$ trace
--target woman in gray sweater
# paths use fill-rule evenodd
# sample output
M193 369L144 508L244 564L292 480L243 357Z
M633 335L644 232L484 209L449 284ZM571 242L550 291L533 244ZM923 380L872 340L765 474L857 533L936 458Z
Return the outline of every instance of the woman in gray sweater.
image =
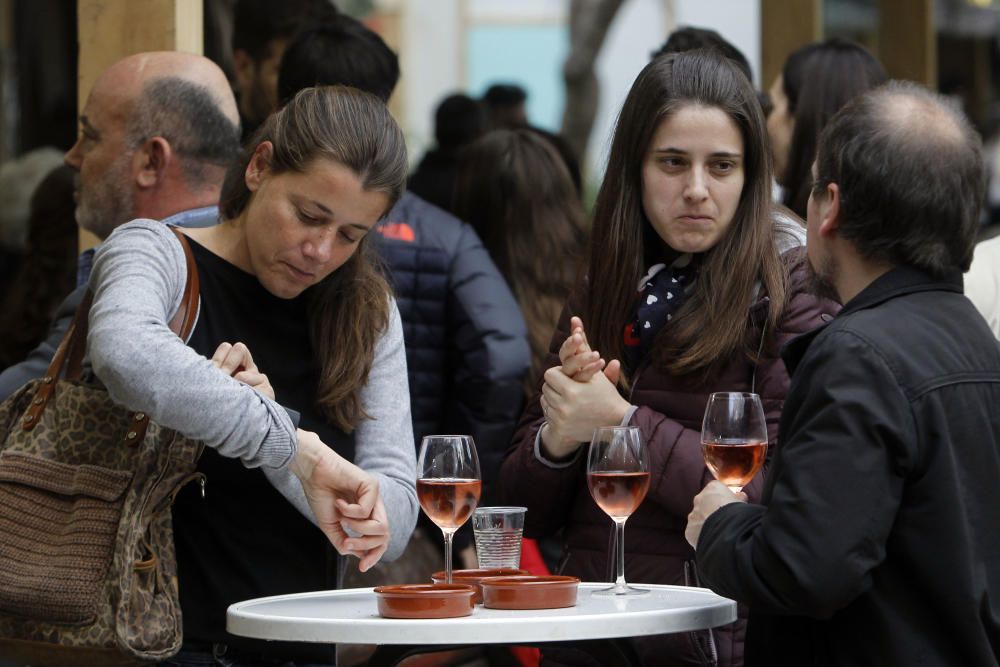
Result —
M173 664L193 663L209 654L251 662L271 659L333 664L332 650L241 640L225 632L225 608L240 599L336 587L336 560L329 547L359 557L362 569L403 552L416 518L415 470L401 323L389 289L369 254L365 236L401 195L407 162L402 134L382 103L372 96L345 88L306 89L259 130L223 186L219 226L185 231L199 272L200 294L198 321L186 345L166 325L179 305L185 282L185 257L179 241L162 223L140 219L120 227L100 249L95 262L88 352L95 372L116 401L209 446L198 463L208 482L202 489L184 488L173 507L185 645Z

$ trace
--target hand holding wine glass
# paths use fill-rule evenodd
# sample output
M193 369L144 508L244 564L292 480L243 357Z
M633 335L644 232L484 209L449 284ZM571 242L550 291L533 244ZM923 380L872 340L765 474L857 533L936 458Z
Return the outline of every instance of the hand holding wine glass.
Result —
M452 583L452 539L454 534L469 518L477 506L481 493L481 479L478 459L473 437L465 435L432 435L422 438L418 463L417 493L420 504L426 515L442 529L445 545L445 567L447 583Z
M646 496L650 481L650 477L647 452L639 430L635 427L603 427L595 429L589 450L587 471L588 485L592 496L600 508L611 517L615 524L617 533L616 580L612 587L595 591L594 595L609 595L620 596L646 594L649 590L639 589L627 585L624 574L624 526L627 519L638 507Z
M709 469L716 478L735 492L740 492L745 485L749 483L762 467L765 460L767 448L767 433L765 417L759 395L752 393L718 392L711 395L707 404L702 426L701 441L704 458Z

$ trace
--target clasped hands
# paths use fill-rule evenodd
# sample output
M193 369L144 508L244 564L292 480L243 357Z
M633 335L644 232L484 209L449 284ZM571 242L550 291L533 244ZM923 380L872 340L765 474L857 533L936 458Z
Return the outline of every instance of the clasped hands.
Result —
M620 361L605 362L597 351L590 349L580 318L574 316L571 320L571 334L562 345L559 352L561 365L547 370L540 400L547 422L542 434L542 445L548 456L556 460L568 457L579 448L582 442L589 440L594 429L599 427L619 424L630 406L620 395L615 387L620 376ZM689 516L685 536L692 547L696 547L705 520L722 506L734 502L746 502L747 496L743 493L734 493L719 481L712 481L694 498L694 506Z
M589 441L596 427L619 425L631 405L619 393L616 386L620 376L620 363L617 359L606 363L597 350L591 350L580 317L572 317L570 323L571 334L559 349L560 365L545 371L540 403L547 422L541 434L543 448L547 456L557 460L570 456L585 442Z
M388 517L380 496L377 479L330 449L315 433L297 429L297 452L289 467L291 471L299 480L318 526L341 555L350 554L360 558L359 569L364 572L377 563L388 547L389 535ZM223 372L270 399L275 400L274 391L267 377L257 367L248 348L242 343L221 343L210 361Z

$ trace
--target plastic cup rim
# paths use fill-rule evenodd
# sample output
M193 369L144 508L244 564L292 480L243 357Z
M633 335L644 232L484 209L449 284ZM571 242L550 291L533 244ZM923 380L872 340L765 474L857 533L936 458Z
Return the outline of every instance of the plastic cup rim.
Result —
M486 507L479 507L474 510L474 514L505 514L524 513L527 511L527 507L511 506L488 506Z

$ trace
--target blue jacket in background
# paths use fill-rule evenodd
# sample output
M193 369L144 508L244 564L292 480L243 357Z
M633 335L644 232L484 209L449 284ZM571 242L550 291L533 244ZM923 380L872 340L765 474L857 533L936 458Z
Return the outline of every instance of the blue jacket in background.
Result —
M471 226L407 191L378 228L377 247L388 266L404 328L415 444L427 434L470 434L475 438L484 482L489 487L496 475L523 405L522 381L531 361L526 326L514 296Z

